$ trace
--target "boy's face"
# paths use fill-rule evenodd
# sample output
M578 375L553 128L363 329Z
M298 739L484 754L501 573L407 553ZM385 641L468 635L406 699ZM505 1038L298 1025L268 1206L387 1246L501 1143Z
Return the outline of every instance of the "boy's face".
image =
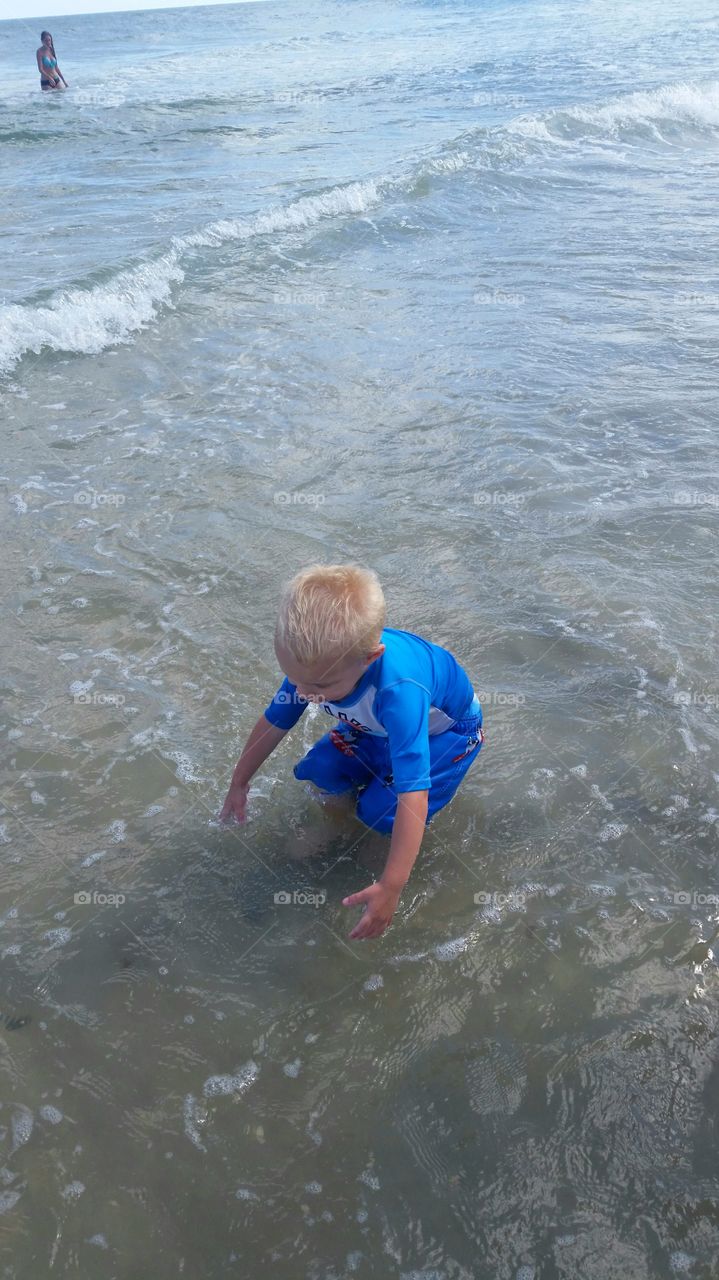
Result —
M311 666L301 665L279 641L274 648L281 668L297 689L299 695L311 702L340 701L354 689L369 665L384 652L385 647L382 643L366 655L323 659Z

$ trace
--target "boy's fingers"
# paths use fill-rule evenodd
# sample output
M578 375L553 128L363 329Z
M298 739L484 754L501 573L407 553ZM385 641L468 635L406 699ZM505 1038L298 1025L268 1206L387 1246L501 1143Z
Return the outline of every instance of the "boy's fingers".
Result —
M219 822L225 822L233 819L240 823L245 821L246 814L244 808L241 810L230 805L225 805L221 811L219 817Z
M367 902L371 894L371 889L365 889L349 896L342 900L342 905L347 906L362 905Z
M363 918L349 935L350 940L362 940L374 938L380 936L388 925L378 922L372 923L368 921L364 923L365 918Z

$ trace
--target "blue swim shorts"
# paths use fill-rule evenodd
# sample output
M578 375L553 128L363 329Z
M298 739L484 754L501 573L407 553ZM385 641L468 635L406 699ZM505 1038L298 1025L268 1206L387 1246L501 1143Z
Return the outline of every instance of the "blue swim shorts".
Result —
M295 778L309 781L326 793L339 795L354 789L359 789L356 814L365 825L384 834L391 833L398 801L393 784L392 766L387 738L368 734L341 723L320 739L294 768ZM481 713L458 722L449 730L429 738L430 754L430 781L427 822L452 799L465 775L479 753L483 740Z

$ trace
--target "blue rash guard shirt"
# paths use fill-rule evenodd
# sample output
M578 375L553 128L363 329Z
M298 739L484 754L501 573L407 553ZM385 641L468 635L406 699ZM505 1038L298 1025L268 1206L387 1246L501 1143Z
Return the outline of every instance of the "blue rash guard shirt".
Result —
M388 739L395 786L398 792L428 790L430 786L429 738L453 728L456 722L475 716L481 717L479 703L466 673L449 651L411 633L386 627L380 636L386 651L371 664L352 691L340 701L315 703L328 714L353 730ZM278 729L289 730L298 721L308 704L297 694L295 685L286 678L264 713L267 720Z

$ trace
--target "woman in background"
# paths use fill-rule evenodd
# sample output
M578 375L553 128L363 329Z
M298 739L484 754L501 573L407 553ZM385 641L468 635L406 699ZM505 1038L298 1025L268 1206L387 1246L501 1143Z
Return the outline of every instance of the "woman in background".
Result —
M42 91L58 89L62 87L68 87L58 65L51 34L44 30L41 34L42 43L36 54L37 62L41 78L41 87Z

